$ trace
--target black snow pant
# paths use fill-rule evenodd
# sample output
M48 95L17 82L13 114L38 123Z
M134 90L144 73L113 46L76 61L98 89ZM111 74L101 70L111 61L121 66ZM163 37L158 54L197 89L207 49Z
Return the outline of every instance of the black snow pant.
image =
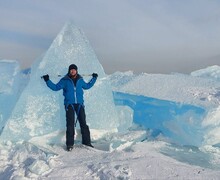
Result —
M75 113L77 114L79 123L80 123L81 132L82 136L82 144L88 145L91 144L91 141L89 128L87 124L86 123L86 119L85 110L83 105L75 104L71 105L67 105L69 106L66 108L66 146L73 146L74 144L75 126Z

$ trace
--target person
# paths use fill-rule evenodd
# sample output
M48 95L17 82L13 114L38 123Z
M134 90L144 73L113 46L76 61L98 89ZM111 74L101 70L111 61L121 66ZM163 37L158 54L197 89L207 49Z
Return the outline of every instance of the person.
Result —
M71 64L69 67L68 72L57 84L55 84L49 79L49 75L48 74L43 76L43 78L47 85L51 90L56 91L63 89L64 101L65 108L66 112L66 143L67 151L71 151L73 148L74 143L75 127L74 128L75 122L75 113L79 122L82 136L82 144L86 145L87 146L94 147L91 143L90 132L89 127L86 122L86 118L84 105L83 90L86 90L91 88L95 83L97 79L98 75L97 73L92 73L92 78L88 83L84 81L82 77L78 72L78 68L75 64Z

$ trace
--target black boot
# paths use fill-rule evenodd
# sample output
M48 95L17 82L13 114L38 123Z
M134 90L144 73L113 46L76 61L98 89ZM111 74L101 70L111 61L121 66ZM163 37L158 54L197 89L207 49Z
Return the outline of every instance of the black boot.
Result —
M67 151L72 151L73 147L74 146L67 146Z
M91 143L89 144L84 144L84 145L94 148L94 147Z

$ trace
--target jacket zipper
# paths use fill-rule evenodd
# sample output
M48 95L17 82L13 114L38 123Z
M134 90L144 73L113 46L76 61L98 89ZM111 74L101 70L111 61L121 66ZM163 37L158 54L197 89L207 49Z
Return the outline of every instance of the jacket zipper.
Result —
M76 93L76 88L74 84L74 92L75 104L77 104Z
M69 78L72 83L74 92L72 93L74 93L74 97L75 103L73 104L77 104L76 91L76 86L74 84L72 79L70 78Z

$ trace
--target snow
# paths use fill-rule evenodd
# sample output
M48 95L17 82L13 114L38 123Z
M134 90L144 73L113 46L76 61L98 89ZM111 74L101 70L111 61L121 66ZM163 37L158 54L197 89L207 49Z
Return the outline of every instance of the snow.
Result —
M124 149L120 149L112 151L105 151L82 147L81 145L75 146L72 152L66 152L62 146L53 146L53 150L49 152L42 150L36 146L30 143L22 143L3 151L1 149L1 163L0 161L1 169L0 178L3 179L51 179L177 179L218 179L220 174L219 170L214 170L200 166L192 165L177 161L174 159L161 153L159 150L167 145L163 142L157 141L153 141L149 142L145 141L143 142L138 142ZM8 147L5 145L4 149Z
M189 75L183 74L135 74L131 71L125 72L117 72L107 76L82 31L71 24L67 24L58 35L47 52L32 65L31 70L20 71L18 61L10 60L0 60L1 86L0 103L1 107L0 111L2 127L6 124L0 137L0 179L220 179L220 125L219 121L220 115L220 96L219 67L215 66L193 72ZM85 75L97 71L99 75L97 83L94 88L85 93L87 105L88 123L93 123L90 127L92 143L95 149L81 145L81 133L77 127L74 148L71 152L66 152L65 141L65 116L62 111L63 107L63 100L62 93L53 92L48 89L40 76L49 72L53 81L58 81L57 74L65 74L67 69L62 67L68 67L73 59ZM93 103L96 99L100 103ZM108 118L104 120L103 115Z

